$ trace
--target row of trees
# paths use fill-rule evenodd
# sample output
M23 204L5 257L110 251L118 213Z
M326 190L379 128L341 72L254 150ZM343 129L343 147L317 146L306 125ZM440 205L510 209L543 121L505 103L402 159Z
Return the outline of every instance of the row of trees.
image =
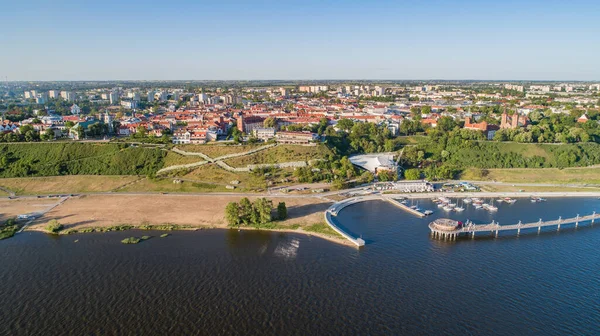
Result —
M248 226L261 227L273 221L273 219L283 220L287 218L287 208L285 202L280 202L277 207L277 214L275 218L272 216L273 204L271 200L264 198L257 199L252 203L248 198L244 197L240 201L239 203L233 202L228 203L225 209L225 216L229 226L235 227L242 226Z

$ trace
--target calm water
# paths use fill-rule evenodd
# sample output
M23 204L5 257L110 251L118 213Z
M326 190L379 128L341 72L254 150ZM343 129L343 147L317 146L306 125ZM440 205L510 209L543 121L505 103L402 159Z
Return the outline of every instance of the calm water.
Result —
M216 230L192 232L176 232L168 238L157 238L135 245L122 245L120 239L139 233L121 232L54 237L39 233L25 233L0 242L2 265L0 269L0 335L75 335L108 334L128 335L257 334L288 335L396 334L549 335L597 334L600 330L600 226L563 229L558 234L553 230L514 237L467 239L449 243L429 239L427 224L434 218L418 219L387 203L374 201L348 207L338 215L339 222L350 231L363 236L368 245L361 251L304 235ZM596 199L553 199L534 205L522 199L513 205L499 205L500 211L492 216L483 210L468 209L454 218L482 223L495 219L502 224L585 214L600 209L600 201ZM428 199L419 204L444 216Z

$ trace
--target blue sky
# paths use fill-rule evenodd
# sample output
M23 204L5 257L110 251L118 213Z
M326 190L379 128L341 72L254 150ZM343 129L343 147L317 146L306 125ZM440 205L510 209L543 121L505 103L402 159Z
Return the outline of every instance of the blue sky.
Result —
M42 1L0 0L0 77L13 80L192 79L527 79L536 80L600 80L600 1L527 1L434 1L316 1L312 0L246 1L163 1L157 4L146 1Z

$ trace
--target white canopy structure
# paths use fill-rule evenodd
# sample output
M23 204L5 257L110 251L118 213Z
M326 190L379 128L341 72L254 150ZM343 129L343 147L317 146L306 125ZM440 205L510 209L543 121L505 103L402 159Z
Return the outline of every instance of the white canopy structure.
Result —
M349 157L350 162L355 165L374 173L381 170L393 170L397 169L397 165L393 160L393 154L366 154L364 155L358 155Z

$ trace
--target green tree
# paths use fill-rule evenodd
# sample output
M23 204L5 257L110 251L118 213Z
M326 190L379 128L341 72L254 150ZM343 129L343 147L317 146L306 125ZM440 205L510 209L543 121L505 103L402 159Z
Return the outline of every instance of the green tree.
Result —
M263 125L266 128L274 128L276 126L276 122L275 118L271 117L269 117L264 120Z
M270 222L272 219L271 215L272 205L272 201L265 198L259 198L254 202L253 207L254 211L258 216L258 220L253 224L264 224Z
M50 128L47 128L45 132L41 135L41 139L44 140L53 140L55 135L54 134L54 130Z
M230 227L231 226L238 226L241 224L240 209L237 203L235 202L229 202L226 207L225 209L225 213L226 219Z
M419 169L407 169L404 173L405 179L410 180L416 180L420 179L421 175L421 173Z
M283 220L287 218L287 210L286 203L284 202L280 202L277 207L277 212L278 218L279 220Z
M342 119L338 121L336 125L338 129L346 131L350 131L354 125L354 122L350 119Z
M242 223L246 224L250 224L251 222L251 218L253 211L252 203L250 201L247 197L245 197L240 200L239 207L239 215Z
M445 116L440 118L437 122L437 128L445 132L448 132L454 129L457 125L456 121L451 117Z

